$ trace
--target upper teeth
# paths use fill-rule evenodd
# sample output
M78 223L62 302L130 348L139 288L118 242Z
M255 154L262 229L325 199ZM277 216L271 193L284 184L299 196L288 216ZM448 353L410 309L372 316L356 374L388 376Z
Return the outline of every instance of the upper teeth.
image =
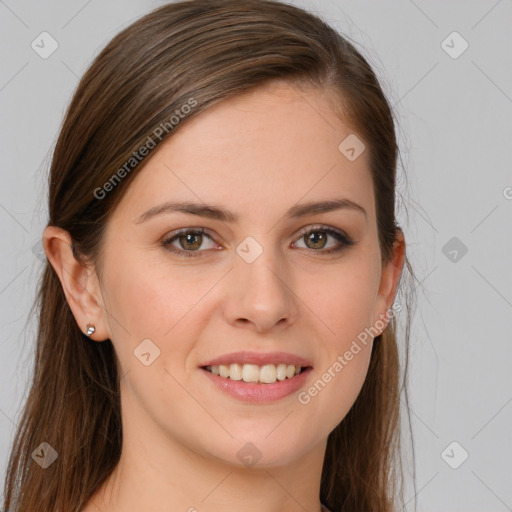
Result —
M281 364L276 365L271 364L260 366L253 364L242 364L234 363L229 365L215 365L205 367L215 375L225 378L229 378L233 380L242 380L245 382L275 383L277 379L281 381L287 378L291 378L300 372L301 366Z

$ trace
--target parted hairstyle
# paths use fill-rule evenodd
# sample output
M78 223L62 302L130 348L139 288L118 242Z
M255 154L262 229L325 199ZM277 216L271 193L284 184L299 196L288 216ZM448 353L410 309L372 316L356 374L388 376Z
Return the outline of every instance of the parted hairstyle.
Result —
M334 111L366 144L374 190L379 243L383 264L389 261L398 228L395 212L396 173L399 151L395 129L396 119L373 70L353 44L319 17L298 7L272 0L187 0L166 4L134 22L115 36L93 61L79 83L67 111L53 153L49 176L49 224L69 231L74 255L83 264L92 263L98 272L103 236L110 217L132 180L152 154L140 159L140 147L158 145L208 107L273 81L286 81L298 90L316 88L329 93ZM31 311L38 310L38 325L33 375L10 454L5 481L4 510L11 512L79 512L111 473L120 459L123 438L120 405L120 386L115 353L111 340L93 344L78 326L65 297L58 275L46 260L38 284L38 290ZM321 501L333 512L392 512L403 498L403 468L400 445L400 401L403 392L408 416L407 371L413 287L404 290L404 271L398 287L407 314L402 345L405 359L401 362L396 318L392 318L384 332L375 338L366 380L350 411L329 435L321 478ZM45 441L59 453L57 459L45 470L33 461L32 452ZM410 277L416 279L407 256L404 268Z

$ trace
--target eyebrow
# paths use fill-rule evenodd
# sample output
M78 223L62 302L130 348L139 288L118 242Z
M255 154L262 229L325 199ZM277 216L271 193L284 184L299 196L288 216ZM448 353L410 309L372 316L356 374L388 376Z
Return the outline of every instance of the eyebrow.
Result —
M136 223L137 225L161 214L178 212L195 215L225 222L232 223L238 223L240 216L230 211L217 206L187 201L169 201L149 209L137 218ZM323 213L344 209L361 212L367 219L367 212L361 205L349 199L343 198L337 198L335 199L317 202L313 202L292 206L285 214L285 218L299 218L310 214Z

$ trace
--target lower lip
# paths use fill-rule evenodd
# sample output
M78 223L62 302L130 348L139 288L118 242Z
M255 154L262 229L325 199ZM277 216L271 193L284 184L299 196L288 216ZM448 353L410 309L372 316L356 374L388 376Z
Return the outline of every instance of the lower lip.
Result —
M245 402L256 403L264 403L277 401L299 390L304 384L312 368L308 368L291 378L287 378L284 380L269 384L255 383L246 383L242 381L233 380L214 375L209 371L201 368L202 372L220 389L231 396Z

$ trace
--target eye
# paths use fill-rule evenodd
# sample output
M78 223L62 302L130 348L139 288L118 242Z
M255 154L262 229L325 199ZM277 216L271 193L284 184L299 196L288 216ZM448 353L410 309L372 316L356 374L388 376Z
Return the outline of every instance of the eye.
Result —
M342 232L334 229L321 226L315 226L302 231L300 234L299 241L305 240L306 249L310 249L323 254L328 254L343 251L346 247L355 245L355 243L349 236ZM339 243L328 249L324 250L327 245L327 241L329 237L334 239Z
M202 252L198 250L202 245L205 238L209 239L214 244L215 249L215 244L211 236L206 232L205 228L195 229L186 228L175 233L170 237L164 240L162 244L165 248L181 256L193 257L198 255L194 253ZM172 244L179 244L179 248Z
M299 235L298 241L305 241L306 245L306 249L323 254L329 254L341 251L349 246L355 245L355 242L349 236L342 232L331 228L320 226L314 226L304 230ZM170 236L162 241L162 245L168 250L180 256L191 257L201 256L201 249L205 240L209 240L212 245L202 249L220 249L221 247L215 243L211 235L203 228L185 228L174 233ZM329 238L333 239L338 242L332 247L325 249ZM292 245L296 246L297 242Z

